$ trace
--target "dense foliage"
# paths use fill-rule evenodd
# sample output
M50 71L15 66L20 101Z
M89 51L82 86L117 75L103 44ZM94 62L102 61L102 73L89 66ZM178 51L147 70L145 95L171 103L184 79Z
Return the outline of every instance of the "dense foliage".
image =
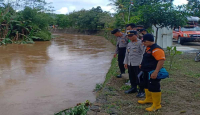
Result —
M188 5L186 6L188 6L188 10L192 12L191 13L195 16L196 16L200 17L200 0L186 0L188 1Z
M48 30L49 24L51 22L52 18L51 16L47 14L47 13L43 7L45 6L45 2L40 0L35 0L29 1L23 0L20 2L17 3L19 4L13 4L18 1L12 2L5 4L7 2L3 1L0 1L0 25L1 23L0 30L0 37L2 40L0 44L15 43L34 43L33 40L50 40L51 38L51 34ZM24 9L17 12L17 8L22 8ZM28 3L32 3L33 4L28 4ZM23 4L27 3L26 4L26 5ZM20 7L18 6L21 5Z
M175 26L180 26L185 25L187 21L186 17L190 14L196 16L200 16L199 12L200 6L200 0L188 0L188 4L184 6L177 6L179 7L173 5L173 0L110 0L110 5L114 6L116 13L110 14L112 13L104 11L100 6L87 10L83 9L79 11L75 11L68 14L54 14L52 8L54 7L47 7L48 4L43 0L19 0L8 0L9 2L5 2L5 0L0 0L0 24L1 22L0 31L0 36L1 40L0 44L13 43L33 43L33 40L51 40L51 33L48 31L50 27L54 27L63 29L68 28L76 29L82 31L95 31L104 29L106 34L107 33L114 28L124 29L126 24L130 23L134 23L139 25L143 25L147 28L151 28L154 24L157 28L167 27L171 28Z
M173 4L173 0L132 0L133 5L132 3L131 5L130 0L110 0L111 3L108 5L112 5L117 13L112 14L108 12L104 12L99 6L95 8L93 8L89 10L85 10L83 9L79 11L75 11L69 14L63 15L56 15L57 19L56 23L59 27L64 28L73 28L83 30L98 30L108 28L118 28L123 29L127 23L133 23L146 26L145 27L145 28L149 28L153 25L158 25L159 27L163 27L170 26L168 27L181 26L185 24L186 24L187 18L186 18L190 12L188 7L181 5L183 6L174 6Z
M75 11L66 15L56 15L56 24L61 28L72 28L82 30L99 30L104 28L111 23L112 23L112 18L110 13L108 12L104 12L99 5L98 7L90 9L91 10L85 10L83 9L79 11Z
M152 26L155 26L157 28L157 32L159 28L167 27L172 28L176 26L182 26L186 24L187 24L187 18L190 14L189 10L185 10L187 9L187 7L183 5L181 6L174 6L173 4L173 0L133 0L133 4L131 6L130 1L131 0L111 0L113 5L115 6L117 12L116 16L118 17L116 21L117 22L116 25L118 27L123 27L125 24L130 23L134 23L140 25L144 25L145 28L152 28ZM128 13L129 11L129 7L130 9L130 13ZM156 41L157 39L157 34L156 36Z

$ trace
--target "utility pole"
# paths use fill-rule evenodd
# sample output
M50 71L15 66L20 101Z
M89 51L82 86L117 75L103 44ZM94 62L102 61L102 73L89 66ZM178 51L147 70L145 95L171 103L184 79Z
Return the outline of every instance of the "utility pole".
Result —
M133 0L130 0L129 11L128 20L128 24L130 20L130 13L131 7L133 4Z

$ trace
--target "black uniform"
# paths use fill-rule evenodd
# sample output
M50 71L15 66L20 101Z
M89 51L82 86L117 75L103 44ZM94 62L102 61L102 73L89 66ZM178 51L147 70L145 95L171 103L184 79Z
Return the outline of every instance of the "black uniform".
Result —
M157 48L162 49L161 47L156 44L152 45L148 51L147 50L143 56L143 60L141 65L141 69L144 73L144 87L145 89L149 89L150 92L158 92L162 91L160 89L160 79L150 79L149 81L149 75L148 71L149 72L156 69L158 62L152 55L153 50Z
M125 71L124 64L123 64L126 52L126 48L128 43L128 39L124 33L122 36L117 38L116 53L117 55L118 53L118 63L120 70L121 74L124 73L125 73Z

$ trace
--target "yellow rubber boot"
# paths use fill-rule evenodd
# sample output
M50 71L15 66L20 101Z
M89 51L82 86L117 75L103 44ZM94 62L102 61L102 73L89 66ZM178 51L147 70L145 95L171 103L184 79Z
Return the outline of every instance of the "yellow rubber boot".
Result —
M155 111L161 108L161 103L160 105L161 101L161 92L151 92L152 94L153 103L151 107L147 108L146 109L146 110L152 112L150 111Z
M152 99L152 95L150 91L147 89L145 89L145 96L146 96L145 100L138 100L138 103L142 104L153 103Z

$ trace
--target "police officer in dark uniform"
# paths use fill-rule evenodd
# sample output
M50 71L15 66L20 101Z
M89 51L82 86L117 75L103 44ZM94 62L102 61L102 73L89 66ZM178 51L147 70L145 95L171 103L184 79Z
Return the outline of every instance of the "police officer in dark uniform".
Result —
M156 44L155 44L154 40L154 36L151 34L147 34L143 36L143 41L142 39L143 44L147 47L145 53L144 53L142 62L140 66L141 69L144 73L144 77L143 75L144 80L144 84L145 92L146 97L145 100L139 100L138 103L143 104L149 103L153 103L151 107L145 109L148 111L155 111L161 108L161 94L160 83L160 79L156 79L159 71L163 67L165 59L165 54L162 48ZM154 70L154 72L149 77L149 73L147 73L151 71Z
M123 76L121 75L125 73L125 71L124 64L123 64L125 56L127 44L128 44L128 38L125 36L127 35L119 31L119 29L115 29L110 33L113 34L117 37L117 39L116 50L114 56L115 57L116 57L118 53L118 63L120 70L121 74L120 72L120 75L117 76L117 78L121 78Z

